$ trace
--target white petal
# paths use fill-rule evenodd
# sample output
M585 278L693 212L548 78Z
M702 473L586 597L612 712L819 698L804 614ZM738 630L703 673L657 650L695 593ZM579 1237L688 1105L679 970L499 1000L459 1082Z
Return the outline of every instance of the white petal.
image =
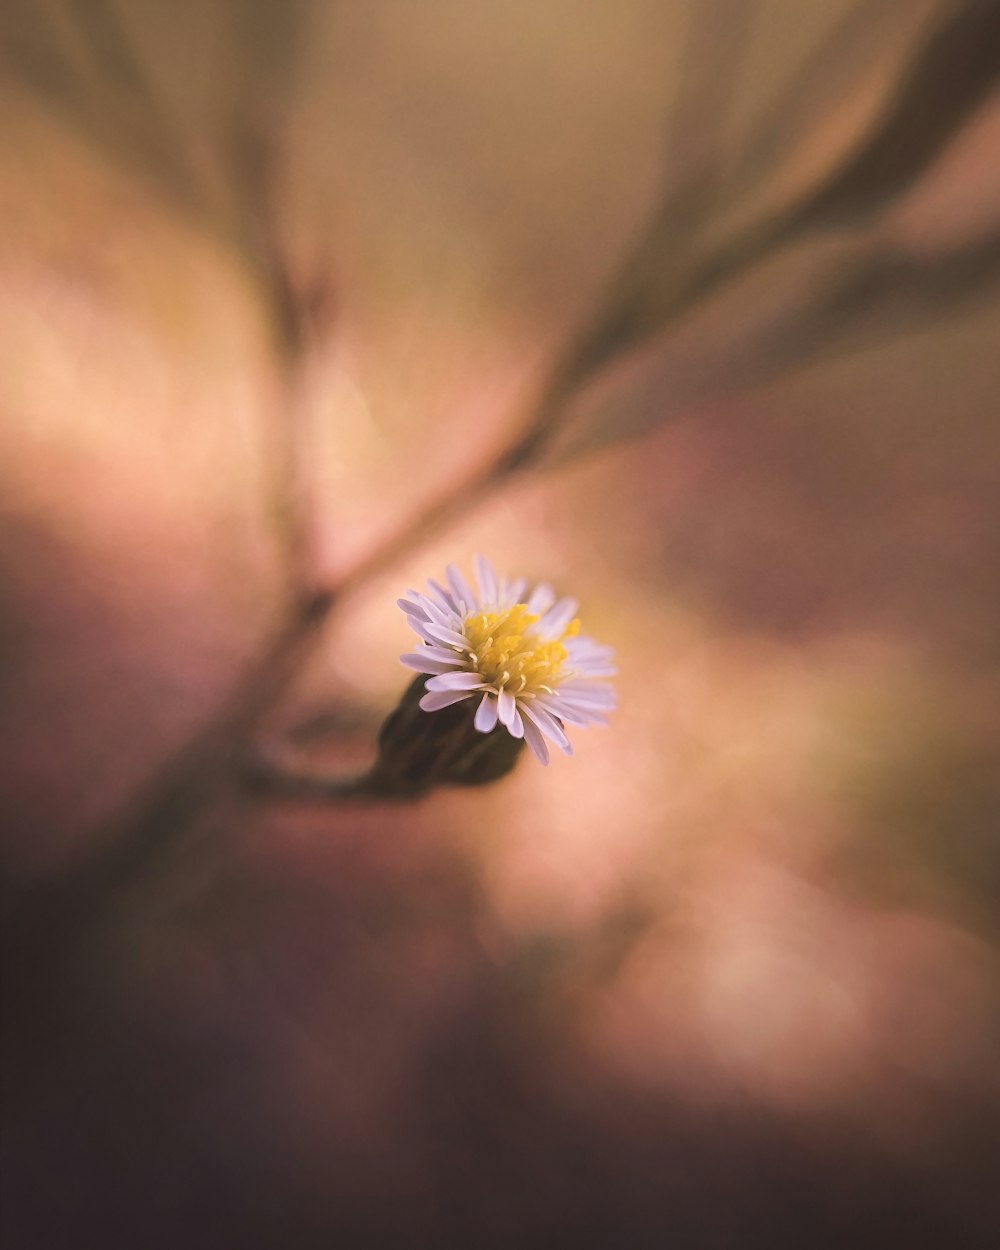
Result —
M556 596L551 587L543 583L535 588L527 603L527 609L531 614L541 616L548 610L555 601Z
M490 692L486 692L475 714L474 725L479 732L488 733L495 728L498 718L498 706L496 697Z
M444 646L432 645L426 645L418 650L425 653L432 658L448 661L457 666L467 667L463 656L459 654L452 648Z
M426 687L428 691L464 690L469 691L483 688L484 684L483 679L479 674L466 671L452 671L432 678L428 681Z
M549 761L549 751L543 735L529 719L523 719L524 739L542 765L547 765Z
M524 723L518 710L516 708L510 724L507 728L511 736L516 739L520 739L524 737Z
M547 611L535 625L532 631L544 638L552 638L559 637L573 618L579 605L577 600L568 597L562 599Z
M419 705L422 710L430 712L437 711L471 697L474 692L468 691L439 691L426 693L421 699Z
M511 582L504 582L500 588L499 597L499 606L503 608L509 608L520 602L527 585L526 580L522 578Z
M578 706L593 707L603 710L614 710L617 706L617 699L614 691L595 690L591 692L566 688L560 685L553 693L560 699Z
M434 601L442 610L455 616L459 616L458 606L451 592L434 579L429 578L427 583L431 591L428 597Z
M557 697L551 703L547 701L542 704L551 714L573 723L579 723L579 718L583 718L585 723L607 723L607 716L614 708L597 707L590 705L577 703L562 699Z
M465 615L474 612L479 606L476 597L456 565L452 563L447 566L446 571L448 581L459 609Z
M438 645L438 640L429 633L432 623L428 621L424 621L412 616L407 616L407 622L410 626L424 642L433 645Z
M591 635L579 634L567 640L566 645L568 650L573 653L584 651L590 651L611 657L614 649L608 645L598 643Z
M407 616L426 621L428 617L425 609L419 605L416 601L403 598L399 598L396 602L398 607L400 607ZM410 592L409 593L414 594L417 592Z
M582 690L571 688L561 684L555 692L556 697L576 707L610 711L617 707L617 701L614 691L597 688L592 691Z
M615 686L609 682L592 680L584 677L571 677L560 681L560 689L586 694L615 695Z
M582 675L593 676L613 676L617 672L613 648L596 644L591 638L579 637L566 639L564 644L567 650L569 666L572 670Z
M590 709L570 707L564 704L560 704L554 707L546 707L549 711L565 724L570 724L587 726L594 725L608 725L608 719L607 712Z
M418 651L404 654L399 658L403 665L420 673L437 674L443 674L453 670L460 665L460 659L452 653L451 659L443 660L428 654L435 648L425 647Z
M598 660L609 663L614 662L614 653L613 648L595 644L590 640L577 636L567 638L565 644L568 654L574 661L583 659Z
M423 632L435 641L449 646L453 646L464 651L467 647L467 641L463 634L436 623L430 622L425 626Z
M480 592L479 605L494 605L498 602L499 596L497 576L493 565L483 554L477 554L474 561L475 570Z
M619 671L616 666L606 664L600 661L575 661L573 665L573 671L581 675L591 677L608 677L617 675Z
M508 728L512 722L516 709L516 702L514 697L506 688L500 691L498 699L498 714L500 722Z
M526 703L523 707L523 712L527 721L534 722L539 729L567 755L572 754L572 747L562 728L554 717L542 708Z
M451 608L443 608L433 597L416 592L413 597L415 602L423 609L428 620L450 627L457 627L460 623L458 616Z
M613 649L609 647L595 647L591 646L579 647L572 646L574 639L568 638L565 644L569 658L573 663L584 662L593 662L613 664L615 660Z
M581 663L614 665L616 661L614 653L611 648L599 648L575 650L568 646L569 639L567 642L567 651L571 664Z
M580 726L587 726L593 724L607 724L606 717L600 713L575 707L556 697L546 696L539 696L534 701L535 705L544 709L564 722Z

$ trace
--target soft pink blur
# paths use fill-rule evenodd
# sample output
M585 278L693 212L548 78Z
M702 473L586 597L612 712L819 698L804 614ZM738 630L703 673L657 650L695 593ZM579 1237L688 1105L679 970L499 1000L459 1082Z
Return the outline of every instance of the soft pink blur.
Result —
M641 381L644 435L514 479L349 595L267 728L276 737L335 708L377 725L408 680L396 657L410 642L396 595L481 549L506 573L548 580L580 599L583 628L618 650L620 707L608 728L574 732L575 755L542 770L530 757L496 787L368 808L229 797L135 892L67 993L64 1021L18 1055L8 1152L24 1197L11 1224L22 1245L85 1245L71 1230L114 1228L118 1201L137 1245L157 1179L165 1175L165 1246L194 1220L179 1195L261 1190L260 1245L289 1218L296 1246L333 1229L398 1245L402 1226L437 1244L493 1245L570 1228L660 1228L661 1183L678 1213L679 1245L782 1243L823 1211L832 1246L895 1203L909 1244L972 1246L990 1224L989 1141L1000 1120L1000 952L996 921L999 792L1000 308L995 291L910 330L901 321L755 385L690 403L698 380L765 319L844 263L836 239L797 251L721 297L582 401L580 421ZM13 68L0 94L6 129L0 181L0 719L3 867L14 895L56 879L106 846L116 818L232 691L284 610L284 572L270 483L283 419L278 375L253 284L225 244ZM300 414L313 579L334 579L485 456L528 409L556 349L580 323L664 183L663 151L698 167L697 126L666 142L692 3L419 4L314 5L283 124L280 229L293 256L331 266L336 313L303 379ZM1000 226L1000 104L995 93L945 156L881 224L886 239L920 253L950 251ZM182 142L197 150L226 104L205 40L239 84L225 4L178 20L154 0L120 9ZM750 34L721 151L734 161L764 104L849 4L766 4ZM871 84L776 170L768 195L834 160L934 5L873 6ZM38 14L11 21L11 65L54 45L85 62L58 3L49 28ZM369 734L309 742L310 761L336 768L374 741ZM82 1171L65 1209L48 1192L52 1168ZM584 1162L522 1191L575 1141ZM804 1215L786 1211L786 1184L810 1194ZM251 1245L252 1217L224 1235Z

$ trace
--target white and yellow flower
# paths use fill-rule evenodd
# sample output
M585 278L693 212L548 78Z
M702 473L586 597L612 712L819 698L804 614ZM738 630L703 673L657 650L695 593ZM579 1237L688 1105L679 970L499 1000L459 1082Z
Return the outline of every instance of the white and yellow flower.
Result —
M612 650L579 633L575 599L558 598L548 585L539 585L525 598L526 582L501 580L484 555L475 557L477 595L454 564L447 567L447 587L429 579L427 594L412 589L398 603L424 645L400 658L405 666L430 675L419 707L430 713L467 699L481 697L473 725L482 733L491 733L499 723L515 738L523 738L543 765L549 762L547 739L567 754L573 753L564 726L607 723L605 714L616 707L613 686L597 679L615 674Z

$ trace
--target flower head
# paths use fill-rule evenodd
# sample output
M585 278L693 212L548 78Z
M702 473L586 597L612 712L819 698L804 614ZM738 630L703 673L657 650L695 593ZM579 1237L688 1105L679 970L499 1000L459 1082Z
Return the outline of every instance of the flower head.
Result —
M513 738L523 738L543 765L549 761L547 739L569 755L573 752L563 726L605 723L605 714L616 706L612 685L596 679L615 674L612 650L579 633L575 599L558 599L548 585L539 585L526 595L527 582L499 579L491 563L480 554L475 561L478 593L474 592L455 565L447 566L447 587L429 579L427 594L412 589L398 603L424 645L400 658L403 664L429 676L419 707L430 713L467 699L480 699L473 723L481 733L490 733L500 724Z

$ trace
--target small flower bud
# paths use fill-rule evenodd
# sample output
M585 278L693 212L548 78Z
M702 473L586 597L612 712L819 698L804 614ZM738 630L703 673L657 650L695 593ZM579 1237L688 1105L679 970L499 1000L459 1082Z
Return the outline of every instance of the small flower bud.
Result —
M524 739L516 739L500 729L488 734L478 731L474 725L475 707L470 701L459 702L431 714L419 708L426 680L419 676L409 685L396 709L388 716L379 733L377 762L367 780L367 789L386 797L418 797L441 785L479 786L498 780L512 770L524 748Z

